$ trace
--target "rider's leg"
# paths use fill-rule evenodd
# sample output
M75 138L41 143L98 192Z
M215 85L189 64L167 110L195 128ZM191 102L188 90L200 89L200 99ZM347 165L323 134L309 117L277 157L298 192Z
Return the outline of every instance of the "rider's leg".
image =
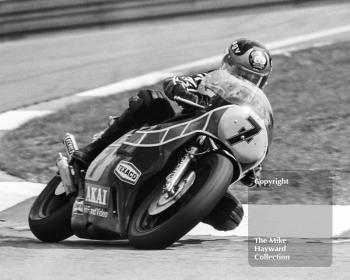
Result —
M142 126L146 124L153 125L163 121L174 116L174 111L168 101L161 92L149 90L141 90L137 95L130 98L129 101L129 107L117 118L114 121L95 141L80 149L73 154L73 159L79 162L82 168L87 168L91 161L109 145L126 133L131 130Z
M238 199L228 190L224 196L217 205L212 211L203 221L203 222L208 224L212 226L216 229L222 231L226 231L235 229L240 223L244 214L242 205Z

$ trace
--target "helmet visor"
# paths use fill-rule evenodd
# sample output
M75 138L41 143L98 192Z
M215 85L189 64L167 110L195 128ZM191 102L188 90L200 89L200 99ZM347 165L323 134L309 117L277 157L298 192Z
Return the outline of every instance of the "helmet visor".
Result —
M244 79L249 81L254 84L260 88L263 88L265 85L268 77L248 70L241 66L230 66L226 63L223 63L221 69L228 71L231 74L235 76L241 77Z

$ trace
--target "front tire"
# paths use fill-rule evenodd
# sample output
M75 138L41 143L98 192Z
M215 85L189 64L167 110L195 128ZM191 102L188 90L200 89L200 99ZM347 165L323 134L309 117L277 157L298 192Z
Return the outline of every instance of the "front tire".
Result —
M55 175L36 199L31 208L28 220L31 231L38 239L44 242L59 242L73 235L73 232L71 228L71 218L72 208L74 200L66 196L66 193L56 194L55 192L61 182L61 178Z
M170 245L182 237L211 212L218 203L225 193L231 182L233 174L233 166L229 159L222 155L218 154L210 154L199 160L193 169L196 174L196 178L193 184L185 194L172 206L159 214L153 215L148 214L148 209L153 200L159 196L162 189L162 185L158 186L141 204L136 211L133 216L129 226L129 239L131 244L136 248L149 249L161 249Z

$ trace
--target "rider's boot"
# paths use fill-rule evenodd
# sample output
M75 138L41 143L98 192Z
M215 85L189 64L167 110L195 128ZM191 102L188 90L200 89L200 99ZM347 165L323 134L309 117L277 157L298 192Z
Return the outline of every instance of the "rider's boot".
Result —
M99 137L89 144L82 148L81 148L73 153L72 157L79 165L80 169L86 170L90 164L106 147L112 143L117 139L129 131L135 128L135 124L132 120L129 115L129 110L126 110L121 116L113 120L112 124L104 131L99 135Z
M235 229L241 222L243 217L244 213L242 205L238 199L228 189L224 196L217 205L211 212L203 221L203 222L208 224L212 226L217 230L222 231L227 231Z
M203 222L208 224L212 226L216 229L222 231L226 231L235 229L240 223L242 219L243 215L243 209L242 205L236 197L232 194L230 190L228 190L224 196L217 205L212 211L203 221ZM262 166L259 165L253 169L248 171L245 176L241 179L241 183L249 187L258 187L260 186Z
M129 99L129 107L117 118L109 126L96 140L84 147L74 152L72 157L78 164L81 169L86 170L89 165L105 148L123 135L131 130L142 126L143 125L148 124L152 125L160 122L172 117L174 115L174 111L168 101L161 92L148 90L141 90L137 95Z

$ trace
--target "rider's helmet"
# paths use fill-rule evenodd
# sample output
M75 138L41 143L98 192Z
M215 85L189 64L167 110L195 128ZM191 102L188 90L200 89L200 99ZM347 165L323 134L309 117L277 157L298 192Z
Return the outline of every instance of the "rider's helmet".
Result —
M238 39L231 44L227 49L223 58L220 69L226 70L231 74L242 78L249 81L257 86L262 89L267 85L267 81L269 76L272 69L272 59L270 54L267 48L258 42L246 39Z

